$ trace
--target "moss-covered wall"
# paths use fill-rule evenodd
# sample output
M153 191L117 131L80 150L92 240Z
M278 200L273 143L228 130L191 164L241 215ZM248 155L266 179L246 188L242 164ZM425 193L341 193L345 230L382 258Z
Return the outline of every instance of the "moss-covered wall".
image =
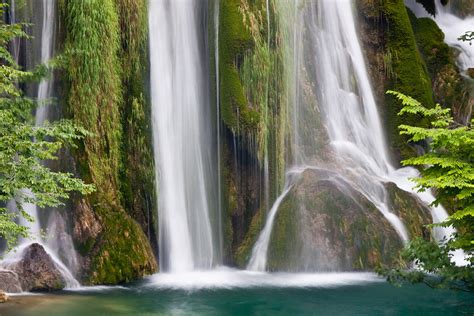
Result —
M410 11L409 13L411 22L419 50L426 64L431 80L435 101L445 107L451 108L455 121L461 124L467 124L469 120L468 116L470 112L471 95L474 91L473 82L462 77L456 63L456 53L455 49L449 47L444 41L445 35L433 20L428 18L416 18Z
M284 155L284 142L286 122L286 112L283 103L284 96L283 79L282 50L280 46L278 25L275 17L276 13L270 1L267 9L267 2L262 0L251 1L247 0L220 1L219 38L220 111L223 124L223 142L221 150L224 177L223 182L224 209L230 219L230 224L226 231L228 249L230 249L231 263L239 261L236 255L241 245L247 238L252 220L257 212L270 208L272 202L280 192L283 183L285 166Z
M431 82L426 65L420 54L411 22L403 0L385 0L381 1L365 0L359 0L356 2L360 18L361 39L370 63L369 67L374 87L377 94L378 103L382 105L380 111L383 115L387 137L396 162L415 154L415 148L407 144L407 139L399 134L398 125L403 124L427 124L419 116L401 117L397 115L402 106L391 96L384 95L386 90L395 90L414 97L428 107L434 106L434 100L431 86Z
M128 213L123 206L127 205L129 213L135 215L133 208L136 204L126 195L122 196L121 175L128 173L122 170L133 160L130 153L124 154L123 149L135 148L137 140L130 141L124 140L123 123L144 120L142 112L146 110L140 67L135 66L143 60L137 52L144 43L142 21L137 23L137 16L145 14L138 8L143 8L145 4L140 1L88 0L61 0L59 4L64 38L63 72L68 112L72 119L91 133L80 145L74 153L77 163L77 171L82 178L96 185L97 191L84 199L75 201L76 218L73 236L83 258L83 282L90 284L113 284L129 281L157 270L157 265L150 245L141 227ZM140 31L135 28L124 33L124 23L129 23L133 26L141 26ZM128 187L133 192L135 178L131 178ZM135 10L125 13L132 3ZM134 85L129 83L135 79Z
M383 17L386 21L386 39L385 54L388 54L386 60L392 70L391 76L389 77L387 88L393 90L398 91L411 96L423 103L428 107L434 106L431 84L427 71L426 66L419 53L414 34L407 11L402 0L384 0L381 8ZM398 126L402 124L419 124L422 119L416 116L406 117L401 118L397 114L401 109L401 105L391 96L387 96L386 99L387 114L386 119L390 145L399 152L400 158L406 158L414 154L406 144L406 138L399 135Z
M149 67L148 44L148 21L147 0L115 0L119 16L121 43L120 57L122 72L123 101L121 111L121 115L124 137L122 144L122 163L120 177L121 190L124 207L133 218L139 222L153 246L153 250L157 253L157 212L153 154L151 122L151 104L148 91L148 71Z

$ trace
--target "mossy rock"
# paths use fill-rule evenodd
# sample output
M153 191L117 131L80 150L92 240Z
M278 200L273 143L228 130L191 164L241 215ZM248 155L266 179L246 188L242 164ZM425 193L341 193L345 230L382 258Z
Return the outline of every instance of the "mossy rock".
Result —
M240 5L240 0L228 0L221 2L220 13L220 30L219 47L220 61L219 65L220 75L221 107L221 112L222 118L227 127L235 133L239 133L256 129L259 121L259 116L258 112L248 106L244 90L239 77L238 68L242 63L245 51L251 48L253 44L251 34L245 26L243 17L239 9Z
M357 0L356 3L361 22L359 26L363 45L369 64L369 70L379 106L379 111L382 115L386 125L385 129L394 158L398 161L416 155L415 147L407 144L407 137L399 134L398 125L405 124L427 126L429 122L418 115L407 115L402 118L397 115L403 106L394 97L384 94L388 90L395 90L411 96L418 100L428 107L434 107L434 100L431 86L431 82L426 65L418 49L414 33L409 16L403 0L386 0L382 1L366 0Z
M271 271L335 271L372 270L381 264L396 265L403 265L399 255L403 243L393 227L378 209L346 180L333 171L308 169L303 173L280 205L274 224L268 254L267 269ZM398 215L406 225L410 236L429 236L429 231L423 227L430 222L430 213L427 207L416 197L391 184L385 184L391 204L391 211Z
M249 261L251 256L252 250L259 236L260 232L262 228L265 223L264 221L264 217L261 211L259 211L253 217L249 228L244 240L237 249L234 255L234 261L238 268L244 269Z
M472 83L462 77L456 63L456 51L448 46L444 41L444 34L434 21L428 18L417 18L410 12L409 12L418 47L425 62L431 78L432 86L436 102L445 107L451 108L455 119L459 123L466 124L466 117L469 112L470 92L472 90Z
M432 223L431 213L429 207L415 195L399 188L393 182L386 182L384 185L388 194L388 200L390 201L391 211L397 215L402 220L406 227L410 236L430 238L430 231L426 226Z
M416 18L412 12L408 11L413 28L419 50L421 52L422 56L426 63L429 74L432 76L439 72L442 67L449 64L453 64L454 61L451 55L450 48L444 41L444 34L441 29L437 26L436 22L429 18Z
M73 153L76 163L75 170L86 182L95 184L97 191L93 194L74 201L74 240L81 255L81 279L86 284L116 284L131 281L156 271L157 265L150 243L140 226L129 214L134 214L141 223L146 201L131 200L142 196L143 191L153 192L153 173L150 167L151 155L146 145L151 143L144 117L148 110L142 81L143 69L139 64L143 59L143 52L146 47L146 9L144 0L100 0L80 1L62 0L58 2L64 44L63 63L63 80L67 112L74 122L91 132L78 146ZM123 124L131 121L141 124L140 128L126 131L135 136L132 141L124 140ZM123 29L125 23L134 24L130 21L137 23L130 30ZM130 165L129 173L124 172L125 165ZM125 173L128 177L129 182L122 182ZM133 150L135 155L123 151ZM145 229L153 225L146 222ZM142 165L133 164L141 160ZM126 11L132 7L137 10Z
M385 0L381 6L382 16L385 18L386 24L384 29L386 34L386 42L385 53L387 57L385 62L390 64L392 74L388 82L387 89L398 91L416 99L429 108L434 106L434 100L431 85L431 81L425 64L419 53L409 16L403 0ZM398 151L398 157L404 159L416 154L415 150L407 145L407 141L406 137L399 134L398 126L404 124L422 126L428 126L428 121L417 115L409 115L402 117L397 115L403 106L396 99L391 96L387 96L385 100L387 109L386 118L387 123L389 140L392 147Z
M154 255L148 240L138 224L123 211L106 212L102 218L104 230L97 240L93 250L89 255L91 261L90 272L84 283L95 285L98 284L111 284L109 285L124 283L139 279L146 275L157 272L158 268Z

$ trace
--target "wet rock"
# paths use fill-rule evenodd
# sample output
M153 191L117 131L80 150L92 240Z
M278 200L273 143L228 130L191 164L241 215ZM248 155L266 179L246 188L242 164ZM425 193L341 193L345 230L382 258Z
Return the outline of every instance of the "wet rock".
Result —
M0 303L3 303L7 302L9 298L7 294L4 292L0 290Z
M77 204L74 211L75 219L74 221L73 236L77 243L85 243L98 237L102 230L102 228L89 203L85 199L81 199Z
M400 263L399 252L403 247L403 243L394 228L377 207L346 178L333 171L320 169L309 169L304 172L281 204L275 220L268 252L267 269L274 271L334 271L373 270L380 264L396 265ZM429 211L420 200L409 193L401 190L393 184L379 184L378 189L387 191L387 202L390 206L391 211L399 216L405 224L411 237L427 235L422 226L430 222Z
M0 270L0 292L3 291L10 293L17 293L22 292L22 290L19 279L18 275L14 271L6 270Z
M21 260L11 265L10 268L18 275L22 289L25 291L51 291L63 289L65 287L66 283L60 271L49 254L45 250L39 243L33 243L24 249Z
M470 75L468 76L474 79L474 68L470 68L467 70L467 74Z

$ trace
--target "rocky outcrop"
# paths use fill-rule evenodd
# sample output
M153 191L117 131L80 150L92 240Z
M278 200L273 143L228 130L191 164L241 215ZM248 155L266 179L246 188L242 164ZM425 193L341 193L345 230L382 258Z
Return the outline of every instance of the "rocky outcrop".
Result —
M147 95L143 82L146 62L143 53L146 49L146 36L147 28L146 1L140 0L125 1L96 0L83 3L75 1L64 1L59 3L59 7L65 63L61 77L64 88L65 111L74 122L90 132L73 152L75 164L73 171L86 181L95 185L97 191L85 197L73 199L73 238L81 258L80 281L85 284L114 284L132 281L157 271L157 262L149 240L156 240L154 231L155 223L153 208L154 171L153 171L149 130L145 125L150 123L146 116L149 109L146 103ZM102 34L101 38L85 34ZM144 128L134 128L135 124Z
M403 246L402 241L390 223L371 201L354 187L350 182L334 172L326 170L309 169L305 171L281 204L275 220L268 255L267 269L274 271L338 271L371 270L382 264L400 264L399 253ZM393 184L387 184L391 205L391 210L398 215L406 225L411 237L426 235L422 225L430 223L429 211L418 199L407 192L400 190Z
M465 124L469 123L469 117L474 100L471 95L474 90L474 84L471 80L467 80L461 75L456 63L457 56L458 52L454 49L450 48L444 41L445 35L433 20L428 18L417 18L409 11L410 18L419 50L426 64L431 80L435 101L443 106L447 108L451 108L455 121L461 124Z
M2 291L10 293L17 293L22 292L22 290L20 282L18 276L14 271L6 270L0 270L0 292Z
M394 90L412 96L427 107L434 106L431 82L426 66L418 50L414 32L403 0L374 1L370 0L357 0L356 4L360 19L360 38L366 54L369 66L369 70L377 99L383 119L386 125L386 133L396 162L416 154L416 148L407 144L407 137L399 134L398 125L407 124L427 126L427 120L415 115L401 117L397 115L403 106L395 98L385 95L386 90Z
M23 250L22 256L20 260L10 265L9 268L17 274L23 291L50 291L63 289L66 285L66 282L58 268L50 256L41 245L37 243L33 243Z

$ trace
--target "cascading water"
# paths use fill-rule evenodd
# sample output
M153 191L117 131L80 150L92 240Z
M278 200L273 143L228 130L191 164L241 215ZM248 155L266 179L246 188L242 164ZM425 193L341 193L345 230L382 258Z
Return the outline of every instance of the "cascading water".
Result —
M430 192L418 193L413 190L414 184L407 179L419 174L412 168L394 169L390 164L383 133L360 44L359 44L351 0L290 1L282 0L277 2L280 12L287 12L283 22L288 29L286 42L287 56L287 64L294 67L288 71L288 79L292 84L289 88L293 97L290 111L292 119L293 165L290 169L326 168L335 172L374 205L390 223L402 241L406 242L409 238L407 231L400 218L390 211L390 205L384 182L394 182L401 189L417 194L420 199L429 205L434 199ZM288 191L288 185L284 192L277 200L268 217L264 228L253 250L248 269L264 271L273 223L279 205ZM302 96L302 91L312 84L307 82L308 78L315 81L314 93L318 104L312 103ZM443 221L448 215L442 207L432 208L433 222ZM449 228L439 228L435 234L439 239L450 234L454 231ZM320 117L322 124L316 128L317 120L308 117L308 113L316 113L316 117ZM325 146L318 140L324 137L329 146Z
M21 217L21 224L29 228L30 237L26 239L22 239L18 248L14 253L8 255L0 264L2 266L6 268L21 258L23 250L33 242L40 243L51 257L61 273L66 283L66 287L70 288L79 287L79 283L74 277L72 271L76 271L77 267L77 256L71 236L67 232L67 226L64 217L56 210L52 210L48 217L46 228L47 237L43 238L37 206L31 203L24 203L22 207L34 221L30 222ZM56 13L56 0L42 0L42 19L40 57L40 63L47 63L53 56L55 15ZM38 87L37 98L39 104L35 116L35 126L41 126L48 120L49 114L48 100L52 95L52 79L42 79ZM20 195L32 197L33 193L28 189L24 189ZM17 22L12 15L12 24ZM15 8L15 2L12 0L12 7ZM11 209L15 207L10 203Z
M444 6L441 4L440 0L435 0L436 10L436 14L434 17L429 14L422 5L413 0L405 0L405 4L412 10L417 17L425 17L432 18L443 32L445 36L445 43L454 48L459 52L457 59L457 63L462 75L468 80L474 81L468 74L468 70L474 68L474 45L472 45L468 42L459 40L459 37L466 33L465 32L474 30L474 16L470 15L463 18L457 16L451 12L450 5ZM464 124L469 123L472 115L472 102L471 102L463 120ZM471 98L474 97L474 91L471 95Z
M207 53L204 40L207 33L206 16L207 2L197 0L183 1L161 0L151 0L149 8L150 48L151 64L151 80L152 118L154 142L155 160L158 167L156 176L159 189L159 235L160 266L163 272L181 272L208 269L220 262L211 216L216 205L212 198L215 178L212 166L213 152L212 127L208 89L208 76L206 67Z
M434 17L428 13L422 5L413 0L405 0L405 4L414 12L417 17L427 17L432 18L443 32L445 36L445 42L450 46L455 48L459 51L458 62L458 66L465 76L466 72L469 68L474 68L474 46L470 45L469 42L459 40L459 37L468 31L472 31L474 28L474 16L470 15L463 18L457 16L451 11L450 4L446 6L442 5L440 0L435 0L436 15Z
M223 250L223 242L222 213L222 185L221 183L222 179L221 156L221 127L220 104L220 85L219 62L219 31L220 23L219 25L220 13L220 0L214 0L214 32L215 36L214 41L214 48L215 70L215 80L216 92L215 90L216 98L216 127L217 141L216 139L217 147L217 193L218 199L217 204L218 220L219 248Z

